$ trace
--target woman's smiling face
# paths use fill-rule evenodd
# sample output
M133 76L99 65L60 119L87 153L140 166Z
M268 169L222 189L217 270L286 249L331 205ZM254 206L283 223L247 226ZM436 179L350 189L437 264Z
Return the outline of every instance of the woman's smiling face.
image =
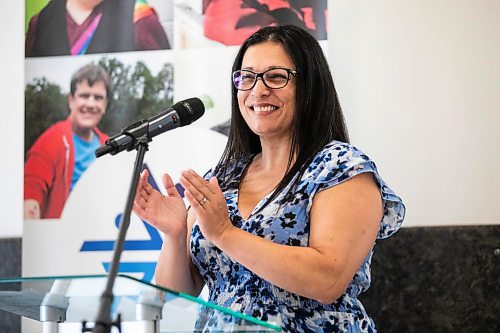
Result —
M261 78L258 78L254 87L247 91L238 91L238 102L240 111L247 124L251 130L262 138L276 138L285 137L289 138L291 135L291 126L295 110L296 83L294 77L290 74L290 79L285 87L278 89L271 89L265 86ZM253 45L246 50L242 62L241 69L260 73L272 68L286 68L292 70L296 70L295 66L281 44L269 42Z

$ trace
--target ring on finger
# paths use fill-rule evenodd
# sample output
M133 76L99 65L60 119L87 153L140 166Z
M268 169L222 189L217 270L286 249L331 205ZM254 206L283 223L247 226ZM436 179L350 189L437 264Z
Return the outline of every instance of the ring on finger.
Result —
M206 197L203 197L199 202L200 206L204 206L204 204L208 201Z

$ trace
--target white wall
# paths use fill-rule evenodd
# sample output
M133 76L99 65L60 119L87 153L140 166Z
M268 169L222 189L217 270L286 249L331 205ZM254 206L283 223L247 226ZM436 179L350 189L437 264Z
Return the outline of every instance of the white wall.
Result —
M24 131L24 53L23 35L24 21L24 1L14 1L10 2L0 1L0 12L3 13L0 31L0 43L1 47L0 58L0 118L0 137L2 141L1 147L0 174L2 179L0 187L0 238L21 237L22 231L22 186Z
M386 0L372 1L336 0L330 2L329 37L330 62L353 142L378 162L381 173L406 202L408 215L405 225L500 224L500 178L497 173L500 169L500 40L500 0L420 0L416 1Z

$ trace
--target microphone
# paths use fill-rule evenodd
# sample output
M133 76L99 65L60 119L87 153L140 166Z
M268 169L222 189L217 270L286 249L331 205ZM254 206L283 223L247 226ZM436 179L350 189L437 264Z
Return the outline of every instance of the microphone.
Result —
M144 119L134 123L121 130L120 133L106 140L104 144L95 150L95 156L98 158L109 153L109 154L114 155L124 150L130 151L135 148L139 137L147 136L148 142L152 141L152 138L167 131L183 126L188 125L198 119L204 114L205 108L202 102L199 98L191 98L176 103L171 107L148 119Z

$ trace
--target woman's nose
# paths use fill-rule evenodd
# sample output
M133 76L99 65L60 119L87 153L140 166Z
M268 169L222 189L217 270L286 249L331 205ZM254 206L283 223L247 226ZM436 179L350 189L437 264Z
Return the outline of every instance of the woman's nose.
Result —
M252 89L252 93L255 95L262 95L269 94L270 92L270 88L269 88L264 84L263 79L259 77L260 78L257 78L256 82L253 88Z

